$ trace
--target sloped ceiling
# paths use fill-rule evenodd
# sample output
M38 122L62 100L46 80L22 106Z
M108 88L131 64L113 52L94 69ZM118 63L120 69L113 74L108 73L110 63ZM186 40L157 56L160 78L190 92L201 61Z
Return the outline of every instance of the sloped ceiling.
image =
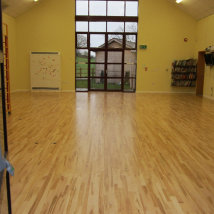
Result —
M208 16L214 14L214 0L183 0L183 2L179 4L176 3L176 0L167 0L169 1L193 17L198 20L200 19ZM2 0L3 13L4 12L11 16L16 17L20 15L25 12L36 4L37 4L43 0L38 0L40 1L36 3L32 0ZM74 1L76 0L72 0L70 1Z
M39 0L39 2L35 2L32 0L2 0L2 6L3 12L9 15L9 16L16 17L20 15L28 10L36 4L37 4L41 1L43 0Z
M177 5L176 0L168 0L187 13L193 17L197 20L199 20L210 15L214 14L214 0L184 0L180 3L178 4Z

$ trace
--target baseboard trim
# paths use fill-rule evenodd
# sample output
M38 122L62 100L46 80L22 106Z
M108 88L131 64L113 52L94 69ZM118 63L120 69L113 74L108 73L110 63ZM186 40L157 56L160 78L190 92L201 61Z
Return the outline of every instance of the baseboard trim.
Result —
M69 93L70 92L74 93L76 91L74 90L62 90L61 92Z
M48 93L59 93L62 91L60 90L51 90L39 89L35 89L37 90L32 90L29 92L34 93L41 93L39 92Z
M18 89L16 90L12 90L11 93L22 92L49 92L54 93L52 92L56 93L54 92L61 93L59 92L68 93L72 93L70 92L74 93L77 91L73 90L38 90L22 89ZM143 94L195 94L195 92L179 92L163 91L136 91L136 93ZM203 97L210 99L214 99L214 97L204 95Z
M36 90L24 89L19 89L15 90L12 90L11 93L24 92L33 92L31 93L38 92L49 92L54 93L52 92L56 93L54 92L61 93L59 92L67 93L71 92L70 93L72 92L73 93L76 91L74 90L45 90L41 89L40 91L40 89Z
M44 92L49 93L49 92L52 93L73 93L76 91L74 90L41 90L43 89L39 90L40 89L36 90L31 90L32 93Z
M195 92L179 92L165 91L136 91L136 93L151 94L195 94Z
M22 92L29 92L31 90L27 89L15 89L17 90L12 90L11 93Z
M205 95L203 95L203 98L208 98L206 99L214 100L214 97Z

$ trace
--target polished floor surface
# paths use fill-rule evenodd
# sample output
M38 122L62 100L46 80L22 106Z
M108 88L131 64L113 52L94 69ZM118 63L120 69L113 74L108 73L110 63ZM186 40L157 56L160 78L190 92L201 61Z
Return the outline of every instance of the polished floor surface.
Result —
M12 201L14 214L214 214L214 101L190 95L180 94L139 94L105 93L13 93L12 98L12 113L8 118L8 127L10 160L15 167L15 177L11 179Z

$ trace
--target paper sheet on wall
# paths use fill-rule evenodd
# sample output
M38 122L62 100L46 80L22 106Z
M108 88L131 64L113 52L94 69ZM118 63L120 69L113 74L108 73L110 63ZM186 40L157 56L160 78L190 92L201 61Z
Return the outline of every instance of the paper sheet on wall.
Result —
M60 56L59 52L31 52L30 63L31 83L31 88L34 89L60 89Z

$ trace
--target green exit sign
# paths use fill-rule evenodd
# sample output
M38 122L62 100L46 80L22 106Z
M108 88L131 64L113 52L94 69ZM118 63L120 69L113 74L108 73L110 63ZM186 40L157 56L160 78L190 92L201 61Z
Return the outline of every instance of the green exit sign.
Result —
M140 49L145 49L143 50L147 49L147 45L140 45Z

